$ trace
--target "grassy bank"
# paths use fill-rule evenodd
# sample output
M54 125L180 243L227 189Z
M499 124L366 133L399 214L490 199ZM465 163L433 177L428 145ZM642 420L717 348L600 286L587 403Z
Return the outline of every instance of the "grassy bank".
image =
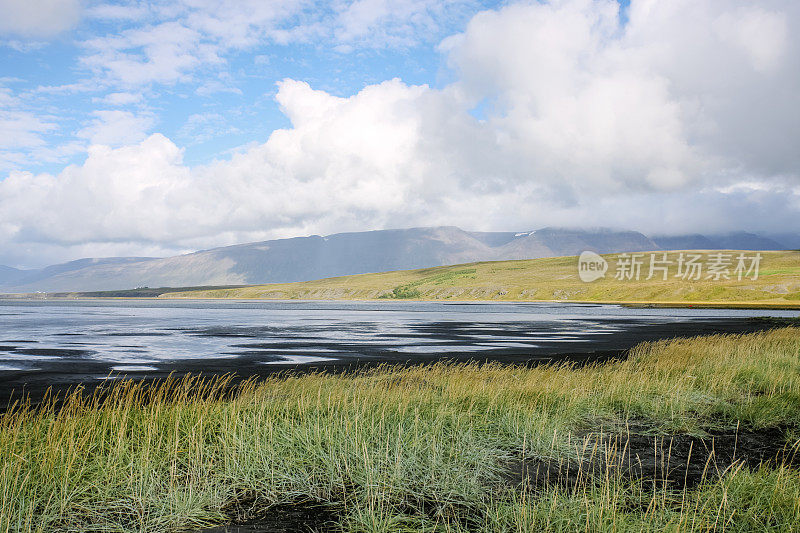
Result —
M440 364L430 367L374 370L347 376L307 375L247 384L235 398L223 397L224 382L185 381L153 389L130 383L113 384L105 401L73 395L62 410L18 408L0 417L0 531L179 531L318 504L332 504L316 511L318 522L335 521L334 531L661 531L665 530L800 531L800 471L788 464L800 434L800 329L788 328L747 336L718 336L640 345L626 361L591 367L546 366L533 368ZM655 470L635 467L648 463L648 449L656 455ZM711 455L711 436L716 436L719 449ZM683 458L664 469L672 456Z
M426 300L571 301L643 303L659 302L672 305L719 303L744 307L763 306L800 307L800 251L779 252L762 252L762 259L757 280L730 275L730 279L706 279L705 270L700 280L686 280L676 277L678 265L674 264L668 269L668 279L664 280L659 272L648 281L649 254L645 254L640 280L614 280L619 253L604 256L612 266L605 278L586 284L579 279L577 257L566 257L511 261L486 262L413 270L346 276L306 282L262 285L218 290L184 291L162 294L161 298L257 298L280 299L422 299ZM675 260L680 252L670 252L670 257ZM729 252L734 256L739 252Z

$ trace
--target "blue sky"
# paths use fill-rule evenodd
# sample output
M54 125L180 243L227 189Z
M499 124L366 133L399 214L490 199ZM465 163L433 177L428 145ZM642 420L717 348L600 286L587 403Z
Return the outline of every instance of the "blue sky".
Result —
M631 0L511 0L500 2L473 0L281 0L140 0L110 2L95 0L0 0L0 265L33 266L87 256L162 255L268 238L421 225L459 225L466 229L524 231L548 225L624 227L652 234L725 231L800 232L800 38L800 3L793 0Z

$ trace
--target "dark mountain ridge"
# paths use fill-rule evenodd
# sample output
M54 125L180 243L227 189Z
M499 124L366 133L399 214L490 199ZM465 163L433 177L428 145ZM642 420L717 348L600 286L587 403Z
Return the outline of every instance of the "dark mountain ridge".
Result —
M344 233L271 240L216 248L168 258L122 257L78 260L37 270L23 270L0 266L0 291L8 293L120 290L141 287L217 286L300 281L353 274L428 267L477 261L537 258L576 255L585 250L608 253L680 249L793 249L800 240L800 235L787 234L777 238L744 232L709 236L699 234L650 238L639 232L607 229L545 228L528 232L470 232L451 226Z

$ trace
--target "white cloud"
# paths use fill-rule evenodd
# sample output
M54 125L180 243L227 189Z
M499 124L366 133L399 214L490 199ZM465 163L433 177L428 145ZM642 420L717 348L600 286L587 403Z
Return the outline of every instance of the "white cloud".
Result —
M146 18L150 15L150 11L146 5L138 4L131 5L111 4L99 4L91 7L86 10L86 16L90 18L106 21L137 21Z
M753 68L758 71L767 72L780 66L780 61L786 51L787 39L787 26L784 14L776 12L767 11L757 6L744 6L734 11L724 13L714 22L713 26L720 38L735 45L750 58Z
M669 190L683 186L701 170L681 117L681 105L672 98L668 79L637 64L639 50L627 48L622 40L615 37L619 30L617 4L611 0L561 2L539 5L517 5L475 16L465 33L445 44L450 49L450 61L462 76L458 86L472 102L487 98L494 100L497 112L489 121L506 147L519 157L531 176L543 181L558 181L565 199L590 191L602 190L608 193L622 189Z
M219 136L238 133L241 131L231 124L226 117L218 113L198 113L189 116L186 122L181 128L178 133L179 137L190 139L192 143L200 143L205 142Z
M9 89L4 87L0 86L0 171L7 171L30 162L30 152L43 149L47 146L44 136L57 128L51 117L41 117L26 109L22 100Z
M225 47L244 48L272 40L284 40L288 28L298 24L292 19L300 14L304 8L322 9L304 0L284 0L280 2L264 2L260 0L229 0L221 2L217 0L183 0L187 24Z
M206 97L221 93L228 93L242 95L242 91L236 86L229 76L222 75L215 79L210 79L206 81L195 91L197 95Z
M233 50L245 48L271 41L282 41L287 38L286 21L296 15L305 3L299 0L276 2L265 2L258 0L241 0L221 2L202 0L184 0L179 2L155 2L147 7L139 6L122 9L118 6L102 5L92 9L91 14L99 18L127 19L144 19L151 23L130 27L123 31L89 39L81 43L86 51L80 62L92 71L102 84L117 87L135 87L154 83L170 85L177 83L194 81L197 72L218 70L224 67L226 54ZM206 91L219 90L219 81L216 87L207 86Z
M102 84L125 88L151 84L171 84L196 81L197 73L224 70L229 54L275 43L285 45L295 43L330 44L343 52L363 48L410 47L437 37L449 23L466 18L466 9L476 4L475 0L448 0L437 2L418 0L367 0L320 2L304 0L284 0L280 2L265 2L261 0L182 0L177 2L165 1L127 6L103 4L92 7L88 15L99 20L133 21L138 23L118 32L89 39L81 43L86 51L80 62L93 72ZM200 87L202 91L232 88L214 81L215 86Z
M231 235L282 234L337 226L380 225L393 216L407 217L429 207L419 201L446 191L448 181L425 183L427 162L415 162L420 139L422 106L431 95L427 87L409 87L396 80L368 88L349 99L336 98L298 81L282 82L277 99L293 121L293 129L275 131L268 141L226 160L192 170L182 165L180 148L158 133L134 145L115 149L93 145L83 166L70 166L57 176L14 172L0 184L0 223L11 222L19 229L0 238L54 242L70 245L82 242L133 241L171 244L190 241L216 242ZM317 120L324 109L330 112L330 120ZM47 205L47 213L33 207Z
M354 44L362 43L373 47L412 46L425 41L433 35L437 35L446 22L462 17L461 11L465 8L474 5L474 2L459 0L444 0L436 2L430 2L422 0L356 0L348 4L344 4L335 17L333 33L336 41L341 45L350 47Z
M14 173L0 184L0 243L44 241L70 247L86 243L137 242L159 248L201 247L267 237L426 224L455 224L477 229L528 229L546 225L613 225L654 232L795 229L800 218L800 153L795 145L800 135L800 46L797 41L800 5L788 0L764 0L756 9L746 0L673 1L633 0L628 26L620 28L617 4L611 0L557 0L514 5L476 15L464 32L441 45L458 79L443 89L408 85L397 79L370 86L347 98L337 97L296 80L281 81L276 99L292 125L225 160L192 169L183 164L181 149L159 133L122 148L91 147L86 162L55 175ZM139 140L152 126L148 116L99 115L83 135L95 141L128 131ZM172 60L159 63L159 44L142 44L148 59L136 68L156 68L166 80L189 74ZM182 134L198 135L223 123L217 116L197 114ZM481 121L469 111L481 102L490 102ZM130 35L127 42L148 43L152 36Z
M147 114L137 115L129 111L117 110L99 110L92 113L95 118L84 128L78 131L76 135L80 138L87 139L92 144L99 144L111 146L118 146L135 143L143 139L155 122L154 116Z
M55 129L55 124L46 121L30 113L22 111L10 111L0 110L0 145L5 149L12 149L42 146L46 143L42 138L42 134Z
M143 100L143 96L141 93L121 92L114 93L110 93L101 98L93 98L93 102L103 103L108 105L117 106L123 106L141 103Z
M118 35L94 38L82 43L90 53L80 60L83 64L94 71L105 83L126 87L133 87L154 82L168 84L189 80L194 70L205 64L213 64L221 62L214 46L202 43L202 36L196 31L178 22L166 22L153 26L126 30Z
M44 48L48 43L45 41L35 41L28 38L23 39L11 39L3 41L0 44L22 53L26 53Z
M725 0L658 2L647 0L632 4L630 13L631 21L625 44L636 53L640 65L668 80L673 100L681 106L681 119L688 129L687 138L705 149L707 157L723 157L729 170L741 165L741 171L765 175L796 174L800 164L800 154L793 139L800 137L800 41L797 30L800 19L800 3L787 0L765 0L756 6L752 2ZM738 29L731 35L731 21L738 21Z
M69 166L57 176L24 172L12 172L0 185L0 210L3 214L3 222L13 222L16 227L15 235L3 237L18 237L21 241L70 243L118 241L121 234L152 235L145 239L151 242L165 241L171 228L164 225L165 210L169 205L167 198L172 190L183 185L189 178L189 172L180 166L181 151L162 136L156 134L136 145L115 149L100 145L90 147L85 164L78 166Z
M81 0L0 0L0 35L15 35L25 37L37 37L44 38L56 35L75 26L80 19L82 7Z

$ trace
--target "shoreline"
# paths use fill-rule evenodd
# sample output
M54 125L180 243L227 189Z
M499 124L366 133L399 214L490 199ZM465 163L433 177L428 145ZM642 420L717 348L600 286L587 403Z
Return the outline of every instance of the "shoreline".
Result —
M764 317L741 317L737 318L713 318L648 324L622 319L614 322L626 325L624 330L590 342L577 341L566 345L556 344L523 348L498 347L479 351L460 350L448 351L445 344L439 352L419 353L371 348L368 344L361 347L351 347L352 353L341 352L325 361L302 363L276 361L269 364L259 363L265 357L256 348L251 356L243 353L236 357L198 358L160 361L155 369L144 371L114 371L111 367L115 364L102 361L65 359L51 364L49 368L26 371L4 372L0 384L0 412L22 396L37 404L50 391L62 395L80 386L88 393L120 379L149 382L190 375L210 377L230 375L235 382L251 379L267 380L279 375L299 376L319 373L331 375L354 373L379 367L398 369L430 366L442 362L480 364L494 364L523 368L562 363L577 366L599 364L626 359L630 350L644 342L657 342L711 335L731 335L752 334L800 324L795 318ZM447 338L455 332L440 331Z
M676 309L690 308L707 309L781 310L800 311L800 302L746 301L658 301L636 300L581 300L475 299L466 300L444 299L342 298L263 298L229 297L220 298L171 296L137 297L109 296L43 297L0 295L0 302L29 301L193 301L222 302L226 301L239 302L279 302L284 303L299 302L331 302L410 303L475 304L481 303L502 304L522 304L526 303L537 304L613 305L631 308L653 308Z

